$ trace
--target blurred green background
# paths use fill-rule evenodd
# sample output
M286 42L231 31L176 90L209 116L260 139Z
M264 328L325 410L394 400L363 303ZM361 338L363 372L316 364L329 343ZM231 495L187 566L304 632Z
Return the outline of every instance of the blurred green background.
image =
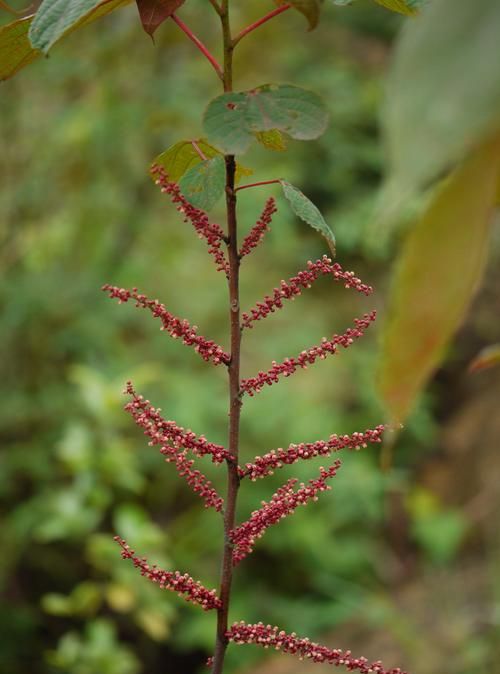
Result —
M227 411L225 373L206 365L194 353L162 334L148 314L109 301L99 290L103 283L137 287L200 327L201 332L227 345L226 289L200 242L150 181L146 170L154 156L179 139L199 136L201 110L220 91L212 72L173 23L162 25L153 43L141 30L133 5L81 31L1 87L0 156L1 371L0 454L1 546L0 671L4 674L194 674L202 672L213 643L214 617L151 585L121 559L112 538L117 532L153 562L190 573L211 587L217 586L221 525L217 514L205 511L122 410L124 382L129 379L169 417L216 442L225 443ZM391 470L380 471L380 447L347 455L332 492L267 533L237 574L231 618L267 622L420 674L500 674L499 456L498 369L468 375L467 364L482 346L499 339L499 237L496 233L487 277L447 358L397 441ZM373 299L358 298L325 280L245 336L242 373L246 377L344 327L375 304L382 312L402 230L382 241L367 231L385 166L378 121L393 41L403 20L378 6L362 2L347 8L329 7L316 33L305 33L302 17L290 12L242 43L236 59L236 86L243 89L269 81L289 81L321 92L333 114L330 129L318 143L292 143L286 155L254 147L245 159L260 180L281 176L297 185L320 207L337 234L339 261L378 289ZM242 453L246 460L271 448L371 427L384 420L374 387L378 345L376 327L353 348L265 391L244 404ZM326 252L321 238L295 219L280 196L279 210L265 244L243 264L242 307L251 306L275 285ZM230 648L227 674L306 674L306 665L250 648ZM241 489L241 518L292 474L307 480L318 468L311 461ZM219 27L203 0L193 0L181 14L215 49ZM243 231L254 223L268 194L265 188L241 193L240 220ZM258 1L235 7L234 24L242 25L265 12L267 3ZM205 465L215 484L223 485L223 474Z

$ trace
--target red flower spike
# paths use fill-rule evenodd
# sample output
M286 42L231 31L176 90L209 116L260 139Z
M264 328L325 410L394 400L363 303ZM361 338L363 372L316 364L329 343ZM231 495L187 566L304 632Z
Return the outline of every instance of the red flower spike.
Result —
M328 456L332 453L343 449L358 450L366 447L368 443L380 443L386 426L380 425L373 429L368 429L362 433L356 432L350 435L339 436L333 433L327 441L320 440L310 443L291 444L287 449L272 450L263 456L256 457L253 463L247 463L244 468L240 468L240 477L248 477L253 481L271 474L285 465L291 465L300 460L304 460L320 456Z
M218 512L222 511L224 504L224 500L219 495L213 487L211 481L199 470L193 470L194 461L187 458L185 450L180 452L174 448L167 445L161 448L160 451L166 458L166 463L174 463L180 477L184 478L193 491L199 495L205 503L206 508L212 507Z
M151 166L151 173L155 178L156 184L160 186L162 192L169 195L178 212L184 216L184 222L190 221L198 234L199 238L204 238L207 242L209 254L213 257L219 271L223 271L228 278L229 274L229 265L225 255L221 247L225 240L224 230L218 224L210 222L206 213L189 203L181 193L177 184L169 180L168 175L162 166L156 165Z
M130 290L106 284L101 288L113 299L118 299L120 304L127 302L131 299L135 301L137 307L149 309L155 318L161 318L162 328L175 339L180 338L185 345L192 346L197 353L206 361L216 365L229 363L231 357L215 342L197 334L197 326L191 326L187 320L178 318L169 312L164 305L157 300L149 300L146 295L138 293L137 288Z
M331 649L311 641L307 638L300 638L294 633L288 634L277 627L261 623L253 624L247 624L243 621L233 624L226 634L228 639L235 644L254 644L299 656L300 660L309 659L313 662L333 665L337 667L343 666L349 671L357 671L361 674L407 674L399 668L385 669L380 661L370 663L365 657L354 658L350 651L343 651L339 649Z
M192 431L179 426L173 421L164 419L160 413L162 409L153 407L150 402L141 395L137 394L131 382L127 382L125 393L132 396L132 401L127 404L124 409L130 413L138 425L144 429L144 434L151 438L150 446L170 444L177 449L186 449L198 456L210 455L214 463L221 463L232 458L230 453L222 446L208 441L204 436L198 436Z
M113 539L121 546L122 550L121 555L123 559L131 559L135 567L140 569L141 575L146 577L155 583L159 584L161 589L168 589L175 592L189 602L200 605L206 611L220 608L221 603L215 590L208 590L199 582L195 580L187 574L182 574L178 571L172 572L161 570L154 565L150 566L147 562L146 558L141 558L135 555L135 553L125 541L116 535Z
M252 396L262 390L265 385L271 385L278 382L281 376L287 377L293 374L299 367L305 369L318 359L324 359L328 356L337 352L339 346L348 347L359 337L363 336L364 332L376 318L376 310L366 315L361 319L355 319L355 328L350 328L340 335L335 335L328 341L325 337L320 344L301 352L299 356L285 359L281 364L273 361L271 369L266 372L259 372L257 376L241 381L241 392Z
M329 469L321 468L319 477L309 480L307 484L301 483L298 489L294 490L298 479L290 479L274 493L269 502L262 502L262 507L252 513L248 520L232 531L230 538L235 547L233 551L233 564L236 565L252 552L256 539L261 538L267 528L277 523L282 519L293 513L299 505L306 505L310 500L317 501L319 493L330 490L327 480L334 478L342 463L338 459Z
M264 238L265 234L270 228L269 226L272 220L272 216L277 212L276 203L274 198L270 197L266 202L264 209L260 217L249 233L244 239L239 252L240 259L252 252L252 250L258 246Z
M282 280L279 288L275 288L271 296L266 296L263 302L258 302L256 306L248 312L242 314L242 327L250 328L254 322L265 318L276 310L282 308L284 300L294 299L301 294L303 289L308 289L321 276L330 274L335 281L342 282L346 288L353 288L362 294L369 295L374 291L372 287L362 283L360 279L355 276L354 272L344 271L339 263L333 263L326 255L314 263L309 260L307 270L300 271L293 277L286 282Z

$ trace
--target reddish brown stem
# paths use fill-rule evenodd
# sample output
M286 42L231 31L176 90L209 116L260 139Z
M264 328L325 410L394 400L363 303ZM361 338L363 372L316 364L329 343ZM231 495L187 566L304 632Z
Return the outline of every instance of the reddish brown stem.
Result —
M234 156L228 154L225 158L226 166L226 202L227 224L227 242L229 265L229 303L231 346L231 359L229 365L229 429L228 448L233 460L226 461L228 479L224 518L224 543L219 596L221 605L217 612L217 626L215 647L212 670L212 674L222 674L228 642L227 634L228 628L228 620L233 574L233 545L230 539L230 533L235 527L237 498L240 482L238 467L240 416L241 412L240 377L240 352L241 336L239 286L239 270L240 260L238 252L235 177L236 165ZM232 91L233 45L231 35L229 12L229 0L221 0L221 19L224 49L224 65L223 78L224 92Z
M221 66L205 45L201 41L191 30L185 23L174 14L172 14L171 18L196 46L211 64L220 79L223 80L223 72Z
M236 192L240 190L249 188L262 186L272 184L276 184L281 182L281 180L279 179L272 179L274 180L262 181L243 185L235 189Z
M282 5L276 9L270 12L260 19L259 20L243 29L232 41L234 47L241 39L273 18L278 15L291 8L291 4L287 3Z

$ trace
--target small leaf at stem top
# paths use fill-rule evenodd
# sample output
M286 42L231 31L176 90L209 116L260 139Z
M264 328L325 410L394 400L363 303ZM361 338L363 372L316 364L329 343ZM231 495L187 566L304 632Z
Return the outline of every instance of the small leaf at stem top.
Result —
M184 4L185 0L136 0L137 5L142 25L146 33L153 37L154 33L159 26L175 12L178 8Z
M275 0L275 2L278 6L286 4L290 4L295 9L304 15L308 22L310 30L314 29L318 24L320 16L321 6L324 0Z
M298 217L318 231L325 237L332 253L335 257L335 251L336 241L333 232L316 206L297 188L288 182L280 179L280 183L285 197L288 201L293 211Z
M185 173L179 182L179 187L182 193L188 201L196 207L202 210L207 211L211 209L224 192L225 188L225 163L224 159L220 154L210 159L199 162Z

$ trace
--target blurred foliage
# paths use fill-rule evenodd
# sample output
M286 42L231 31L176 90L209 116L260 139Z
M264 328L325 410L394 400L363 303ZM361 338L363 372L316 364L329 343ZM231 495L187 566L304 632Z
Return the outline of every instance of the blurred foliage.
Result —
M217 515L204 511L122 411L123 383L129 378L173 420L224 444L227 414L225 373L213 370L180 344L165 337L145 313L111 303L98 291L103 282L139 287L200 326L202 333L227 343L226 290L200 243L152 184L146 173L152 158L181 138L200 136L202 109L219 90L211 71L176 27L167 23L157 31L153 48L131 6L81 31L2 87L0 227L2 282L0 289L3 398L0 413L3 452L0 456L1 542L0 672L7 674L114 674L200 672L213 640L213 617L146 582L121 559L111 536L117 532L154 563L187 571L211 587L217 583L221 528ZM429 673L428 652L456 652L464 643L463 656L439 667L442 674L494 671L500 580L497 558L498 536L485 530L479 541L473 518L462 511L463 498L426 479L426 470L442 453L438 425L456 410L457 373L483 345L500 339L490 317L496 294L489 289L478 319L411 418L399 441L395 468L380 473L377 448L349 455L330 495L271 530L238 573L232 617L268 621L315 638L333 629L341 635L354 623L384 636L387 649L373 656L402 652L406 668ZM384 71L400 18L373 4L360 2L345 8L329 8L312 39L304 30L304 18L286 12L278 32L271 24L243 42L236 60L238 89L251 88L265 79L291 82L321 92L333 114L329 132L315 144L292 142L286 155L255 146L246 157L258 181L278 176L299 186L334 224L341 263L380 288L375 301L382 302L396 242L368 237L369 220L383 168L377 120ZM265 391L243 407L243 456L249 458L270 448L364 428L380 422L382 413L373 384L377 342L372 334L349 351ZM247 335L243 356L244 377L344 326L372 305L324 282ZM248 307L277 283L325 252L322 239L293 217L276 188L280 209L265 245L244 263L242 301ZM484 556L487 560L479 571L489 589L480 618L463 622L458 611L439 612L454 629L449 641L393 597L396 587L418 582L428 602L438 591L426 581L447 569L456 571ZM299 465L242 490L241 517L292 473L307 479L318 466ZM182 16L211 44L216 44L219 28L201 0L193 0ZM268 191L241 194L241 227L250 227L261 210ZM228 673L254 667L263 654L231 648ZM235 6L234 21L239 26L261 15L264 1ZM203 466L218 485L224 481L212 465ZM355 633L345 646L365 650Z

